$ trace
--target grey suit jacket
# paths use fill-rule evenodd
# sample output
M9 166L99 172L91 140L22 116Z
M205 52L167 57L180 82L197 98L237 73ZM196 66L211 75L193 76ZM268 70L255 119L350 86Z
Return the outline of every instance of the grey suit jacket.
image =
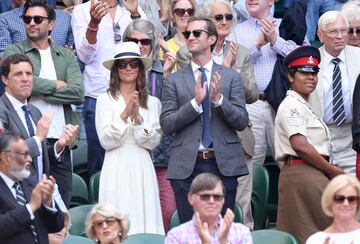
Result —
M39 150L36 142L34 138L29 136L27 130L25 126L22 122L10 101L4 93L0 98L0 119L2 122L5 130L8 130L21 136L25 139L30 151L30 154L33 160L33 163L37 162L36 158L41 154ZM49 156L47 147L45 139L42 143L43 161L43 170L45 174L49 174ZM41 113L38 108L30 104L28 104L31 116L35 124L36 124L41 117Z
M197 113L191 104L191 100L195 97L195 79L190 65L187 66L175 73L170 75L166 81L163 92L162 109L160 120L161 127L165 133L174 135L174 140L171 146L171 150L168 171L168 179L185 179L190 176L193 171L195 164L202 134L202 127L201 114ZM238 176L248 174L247 168L239 137L237 135L236 130L241 131L248 125L248 115L245 106L245 102L244 91L240 75L235 71L214 63L212 69L212 76L216 70L221 76L221 93L223 96L222 106L216 107L210 106L210 111L212 135L212 140L217 163L221 174L225 176Z

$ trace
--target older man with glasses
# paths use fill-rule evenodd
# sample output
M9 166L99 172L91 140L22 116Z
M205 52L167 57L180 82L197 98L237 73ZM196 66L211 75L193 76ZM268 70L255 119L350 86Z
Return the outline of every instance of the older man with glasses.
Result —
M227 209L224 218L221 217L220 213L224 204L225 188L220 178L210 173L202 173L195 177L190 187L190 190L188 194L188 200L194 211L194 216L191 220L171 230L168 234L165 240L165 244L177 244L200 243L204 244L209 243L221 243L219 244L236 243L248 244L253 243L249 229L245 226L239 223L233 223L234 215L230 209Z
M360 67L356 61L360 59L360 49L346 44L349 25L344 15L338 11L329 11L322 15L319 20L318 27L318 36L323 45L320 49L321 56L320 71L318 75L319 81L315 91L311 94L309 102L312 107L318 115L327 125L329 129L332 154L331 160L333 164L338 165L346 173L355 177L355 169L356 153L352 148L352 134L351 129L353 121L353 114L352 110L353 106L352 101L356 81L360 72Z

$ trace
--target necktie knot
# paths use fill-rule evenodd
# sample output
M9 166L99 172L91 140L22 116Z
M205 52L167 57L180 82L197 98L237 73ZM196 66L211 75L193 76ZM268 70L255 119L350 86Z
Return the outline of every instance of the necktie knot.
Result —
M338 58L334 58L334 60L333 58L331 62L335 65L337 65L342 61Z
M20 186L19 182L16 181L13 185L13 188L17 190L18 190L19 186Z
M29 112L28 107L27 105L23 105L22 108L24 112Z

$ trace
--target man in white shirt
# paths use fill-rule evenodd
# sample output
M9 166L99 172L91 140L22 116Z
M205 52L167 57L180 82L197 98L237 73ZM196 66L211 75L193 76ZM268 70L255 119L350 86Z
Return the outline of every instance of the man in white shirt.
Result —
M340 11L328 11L320 17L318 24L318 36L323 45L320 49L321 56L320 71L318 75L319 81L316 90L311 94L309 102L315 111L324 121L328 125L330 132L331 148L332 154L330 160L343 169L345 173L355 176L355 167L356 153L352 148L352 140L351 127L353 118L352 111L352 98L355 84L360 71L360 67L357 62L360 60L360 49L346 44L349 23Z

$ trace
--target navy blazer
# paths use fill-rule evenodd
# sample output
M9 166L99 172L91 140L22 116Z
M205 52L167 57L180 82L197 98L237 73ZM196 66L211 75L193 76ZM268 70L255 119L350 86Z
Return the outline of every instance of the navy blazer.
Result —
M18 204L14 196L2 178L0 176L0 242L3 244L30 244L35 243L30 228L31 219L26 206L22 206ZM49 243L48 238L48 233L54 233L60 231L64 226L64 216L55 202L55 205L58 211L54 213L48 210L42 205L34 214L35 218L34 220L40 244L45 244ZM20 183L26 199L28 203L31 198L31 193L36 184L36 180L26 179L20 182Z

